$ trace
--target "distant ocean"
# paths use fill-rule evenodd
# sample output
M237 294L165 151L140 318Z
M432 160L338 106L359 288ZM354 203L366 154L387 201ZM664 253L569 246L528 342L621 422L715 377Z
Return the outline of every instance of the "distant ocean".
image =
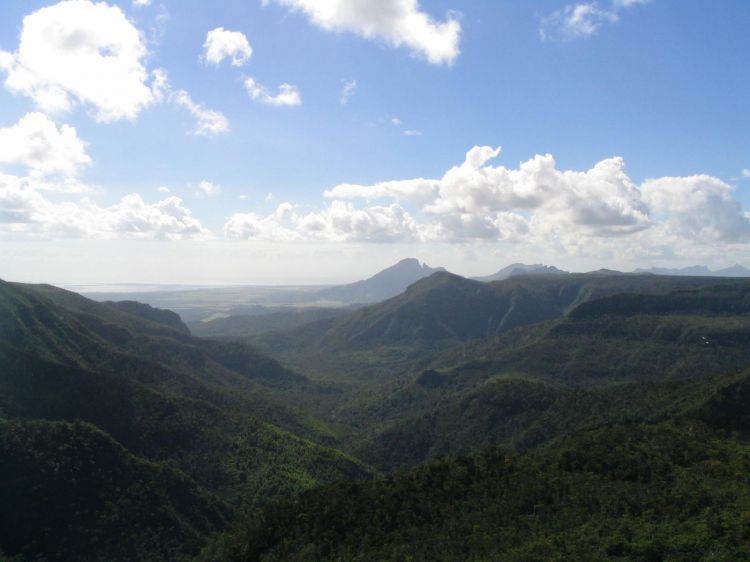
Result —
M128 283L120 283L118 284L54 284L56 286L79 293L145 293L171 291L193 290L226 287L226 284L206 285L178 284L150 284Z

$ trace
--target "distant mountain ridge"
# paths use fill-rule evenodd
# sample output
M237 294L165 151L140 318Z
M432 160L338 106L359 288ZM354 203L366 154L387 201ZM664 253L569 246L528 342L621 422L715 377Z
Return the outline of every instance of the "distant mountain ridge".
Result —
M559 269L555 267L542 264L533 264L513 263L499 270L495 273L487 276L473 277L472 280L486 282L504 280L514 276L523 275L559 275L568 274L569 272Z
M468 279L446 272L439 272L410 286L403 294L342 316L322 320L288 331L260 335L248 340L280 355L331 352L348 354L357 350L372 350L385 346L410 346L421 349L500 334L517 327L559 318L581 303L617 293L660 293L672 290L696 288L721 283L711 278L671 277L597 272L589 274L519 277L488 283Z
M315 295L318 299L324 301L328 300L341 302L349 304L356 303L369 303L382 301L396 296L402 293L412 284L437 272L446 271L441 267L433 268L415 258L406 258L367 279L344 285L332 287L319 291Z
M680 268L638 268L633 273L648 273L656 275L689 276L735 277L750 277L750 269L738 264L733 265L733 266L717 270L712 270L705 266L699 265Z

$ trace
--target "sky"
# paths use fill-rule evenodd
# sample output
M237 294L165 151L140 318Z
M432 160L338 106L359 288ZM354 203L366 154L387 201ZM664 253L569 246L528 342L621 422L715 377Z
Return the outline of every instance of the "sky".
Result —
M750 267L750 44L750 3L740 0L609 0L569 2L562 0L124 0L120 2L4 0L0 8L0 278L19 281L63 283L331 283L362 278L407 256L466 275L489 274L512 262L543 263L574 271L702 264L717 268L739 263Z

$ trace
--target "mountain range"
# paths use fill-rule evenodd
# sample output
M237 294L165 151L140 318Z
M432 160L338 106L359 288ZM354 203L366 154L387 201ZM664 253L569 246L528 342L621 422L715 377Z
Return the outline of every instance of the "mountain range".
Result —
M684 276L702 276L725 277L750 277L750 269L735 263L733 266L717 270L711 270L707 267L698 265L672 269L668 268L659 268L637 269L634 271L637 273L649 273L659 275Z
M399 295L365 306L312 309L279 307L202 323L209 338L198 337L176 313L133 301L95 301L49 286L0 282L0 487L0 560L464 560L741 560L750 557L750 484L746 481L750 465L750 281L734 278L605 272L514 274L497 281L476 281L438 270L418 279ZM420 275L431 268L408 261L384 278Z

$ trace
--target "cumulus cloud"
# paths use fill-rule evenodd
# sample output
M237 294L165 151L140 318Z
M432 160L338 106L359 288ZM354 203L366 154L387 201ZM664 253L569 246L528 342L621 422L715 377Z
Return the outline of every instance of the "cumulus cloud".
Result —
M91 159L87 152L86 143L79 138L75 127L68 125L58 126L44 114L37 112L25 114L15 125L5 128L0 128L0 163L24 166L33 172L43 175L58 174L69 177L75 176L80 168L89 164Z
M750 238L750 220L733 195L733 187L710 175L651 179L638 186L629 178L622 157L605 158L587 170L559 170L552 155L537 155L513 168L490 163L501 154L498 147L477 146L468 151L462 163L447 170L440 178L420 178L386 181L370 185L340 184L322 194L328 202L318 211L302 212L292 203L283 203L271 215L235 214L224 227L226 237L247 239L397 242L408 241L437 242L499 242L518 243L576 255L618 255L632 260L639 257L699 253L704 248L747 243Z
M208 64L218 65L226 58L231 59L231 64L238 67L244 65L250 60L252 53L252 48L246 36L242 32L225 30L222 26L208 32L203 46L204 50L203 58Z
M0 69L6 73L5 87L11 91L30 97L40 109L51 114L69 111L77 103L89 108L95 119L104 122L135 118L143 109L153 104L157 99L149 83L149 75L143 63L148 53L141 35L119 7L83 0L66 0L54 5L40 9L24 17L18 48L15 52L0 52Z
M346 105L351 97L353 96L356 91L357 87L357 80L349 80L344 82L339 97L339 101L341 105Z
M116 204L109 207L101 207L85 198L75 202L71 201L55 203L44 197L37 188L33 179L0 174L0 234L30 237L47 237L166 239L201 238L208 236L208 232L177 197L169 197L151 204L146 203L139 194L133 193L125 196Z
M12 92L29 96L43 112L52 115L69 111L76 105L85 106L97 121L106 122L136 118L141 111L154 104L166 101L189 110L198 121L196 134L213 135L228 131L228 121L224 115L193 101L185 90L172 90L165 70L158 68L149 73L144 63L148 54L142 34L127 18L119 7L88 0L65 0L52 6L39 9L24 18L18 47L15 52L0 51L0 70L6 73L5 87Z
M424 58L432 64L452 64L460 53L461 25L454 12L449 12L444 21L436 21L428 14L421 10L418 0L380 0L376 2L365 0L344 1L338 0L263 0L264 5L273 2L305 14L312 22L326 30L335 31L349 31L369 39L381 40L394 47L406 47L416 55Z
M319 212L299 213L291 203L283 203L270 215L262 217L254 213L239 213L232 216L224 226L224 233L227 238L275 241L311 240L343 242L392 242L418 239L418 230L416 222L402 207L396 204L358 208L349 202L335 201Z
M602 8L597 1L580 2L566 5L561 9L541 18L539 33L541 40L564 41L594 36L604 25L615 23L619 20L622 11L635 6L648 4L652 0L614 0L608 8Z
M295 86L285 83L280 85L276 94L272 94L266 87L256 82L251 76L244 80L244 85L251 99L266 104L276 106L298 106L302 103L300 94L298 90Z
M747 216L743 214L739 203L733 196L734 188L715 177L704 175L695 175L687 177L667 177L647 181L642 185L643 198L655 213L659 213L663 219L663 226L668 233L705 243L718 242L750 242L750 222Z

